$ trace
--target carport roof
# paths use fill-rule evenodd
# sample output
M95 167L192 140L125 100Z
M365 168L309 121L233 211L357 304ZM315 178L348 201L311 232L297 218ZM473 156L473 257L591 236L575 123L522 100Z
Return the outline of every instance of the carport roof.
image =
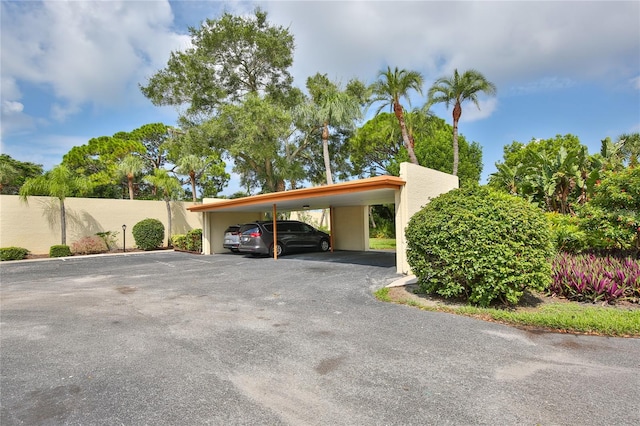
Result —
M263 194L235 199L221 199L210 203L194 206L187 208L193 212L259 212L272 210L274 203L279 211L293 211L321 209L331 207L384 204L395 203L395 192L405 184L404 180L395 176L384 175L376 177L334 184L294 190Z

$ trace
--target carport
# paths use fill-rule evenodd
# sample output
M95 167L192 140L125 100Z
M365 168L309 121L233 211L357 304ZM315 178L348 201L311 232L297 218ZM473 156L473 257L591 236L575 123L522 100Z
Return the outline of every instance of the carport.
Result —
M202 205L190 207L189 211L202 213L203 233L203 254L221 253L226 250L222 248L224 231L231 224L251 222L257 220L264 220L266 213L271 213L273 218L282 212L329 209L332 244L332 250L369 251L369 205L395 204L396 244L396 266L398 273L406 274L410 272L406 257L406 244L404 231L412 215L421 209L432 198L458 187L458 177L409 163L401 163L400 168L400 177L387 175L322 186L259 195L236 199L205 199Z

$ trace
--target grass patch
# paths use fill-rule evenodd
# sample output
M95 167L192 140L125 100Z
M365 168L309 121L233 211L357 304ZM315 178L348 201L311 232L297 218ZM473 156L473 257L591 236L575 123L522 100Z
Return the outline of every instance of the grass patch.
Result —
M396 239L394 238L388 239L390 238L370 238L369 243L370 249L378 250L391 249L396 249Z
M590 305L576 302L547 302L535 307L505 309L435 304L426 303L419 297L393 296L389 288L385 287L375 292L375 297L382 301L404 304L426 310L444 312L472 317L488 321L492 321L524 328L542 328L550 331L623 337L640 337L640 309L636 308L628 309L618 307Z

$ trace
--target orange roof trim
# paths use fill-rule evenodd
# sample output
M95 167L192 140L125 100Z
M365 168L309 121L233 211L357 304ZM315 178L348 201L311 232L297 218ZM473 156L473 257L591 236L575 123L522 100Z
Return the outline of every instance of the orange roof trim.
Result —
M406 182L402 179L395 176L384 175L376 177L345 182L329 185L263 194L248 197L233 199L223 199L215 202L189 207L188 210L193 212L210 211L232 207L236 207L251 206L259 204L276 204L288 201L308 199L334 195L342 195L352 193L385 189L400 189Z

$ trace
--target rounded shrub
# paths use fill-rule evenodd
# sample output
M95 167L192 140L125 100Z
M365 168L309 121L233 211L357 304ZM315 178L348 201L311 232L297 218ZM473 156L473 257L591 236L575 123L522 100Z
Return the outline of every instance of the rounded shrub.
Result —
M11 246L13 247L0 248L0 261L22 260L30 253L27 249L19 247Z
M461 297L476 305L487 306L496 301L508 304L517 304L526 288L541 291L550 285L551 275L550 261L553 251L548 223L545 216L537 207L518 197L495 192L485 187L473 186L451 191L434 199L411 218L406 230L408 261L423 291L445 297Z
M175 249L180 250L186 251L187 249L186 238L188 237L184 234L174 234L171 238L171 240L172 244Z
M137 247L143 250L152 250L161 246L164 238L164 225L159 220L151 218L147 218L135 224L132 229L132 233Z
M202 229L194 229L189 231L186 235L186 249L189 251L198 253L202 252Z
M72 254L70 247L67 245L54 245L50 247L49 253L49 257L53 258L58 257L64 257L71 256Z

